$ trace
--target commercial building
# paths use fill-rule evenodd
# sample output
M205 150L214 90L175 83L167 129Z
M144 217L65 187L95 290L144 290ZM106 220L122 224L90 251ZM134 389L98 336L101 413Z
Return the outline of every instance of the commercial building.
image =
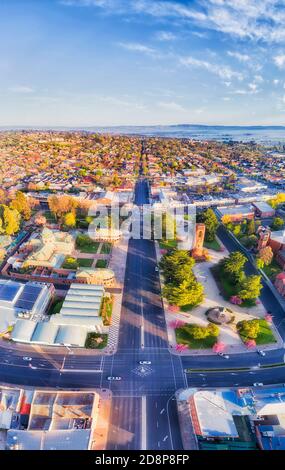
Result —
M254 217L254 210L252 206L250 205L233 205L235 206L222 207L218 207L217 210L217 214L220 219L221 219L225 216L226 216L233 222L239 222L246 219L253 219Z
M54 286L33 282L29 282L25 284L9 280L4 280L0 279L0 332L4 332L20 318L35 319L39 319L45 312L54 294Z
M267 203L263 201L259 201L257 202L253 202L252 204L254 208L256 215L262 218L267 218L274 217L275 213L275 210Z
M27 424L25 428L22 426L15 426L7 431L7 449L12 450L86 450L91 449L96 439L95 429L98 423L100 396L97 392L65 392L43 391L35 391L32 395L31 402L25 411L27 414ZM22 396L22 410L25 397Z

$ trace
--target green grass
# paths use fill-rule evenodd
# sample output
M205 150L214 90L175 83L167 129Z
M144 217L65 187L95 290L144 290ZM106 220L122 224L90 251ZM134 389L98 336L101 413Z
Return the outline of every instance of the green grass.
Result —
M64 269L75 270L78 268L78 262L77 260L72 258L69 256L67 256L64 261L61 267Z
M85 343L85 348L92 349L102 349L106 347L107 345L108 339L108 335L106 334L97 333L89 332L87 335L87 337ZM98 343L97 343L96 339L100 339L98 338L102 339L102 342Z
M194 339L190 333L187 325L184 326L175 330L177 344L185 344L187 345L189 349L207 349L212 348L217 341L217 337L213 336L209 336L203 339Z
M77 248L81 253L85 253L96 254L98 250L99 246L99 243L97 242L92 242L89 244L90 243L84 245Z
M108 254L110 253L112 248L112 244L108 243L103 243L101 249L100 253L103 254Z
M92 267L93 262L94 260L89 258L85 259L83 258L79 258L77 259L78 265L79 267L84 268L88 268Z
M267 276L271 279L274 280L277 274L278 275L281 271L282 273L282 269L276 261L277 260L273 259L270 265L266 266L265 265L262 269Z
M257 345L263 345L272 343L276 343L276 340L270 327L266 320L262 319L259 320L260 327L260 331L255 339ZM243 342L245 342L250 339L253 339L240 334L240 336Z
M177 240L175 239L171 240L163 240L159 241L160 250L161 249L173 249L177 248Z
M212 241L209 241L211 242L205 240L204 243L204 247L208 249L210 249L216 251L220 251L221 249L221 247L216 238Z
M108 264L107 260L99 259L98 259L96 263L96 268L106 268Z
M53 303L51 305L47 313L49 315L51 315L59 313L62 307L64 300L65 299L55 299Z

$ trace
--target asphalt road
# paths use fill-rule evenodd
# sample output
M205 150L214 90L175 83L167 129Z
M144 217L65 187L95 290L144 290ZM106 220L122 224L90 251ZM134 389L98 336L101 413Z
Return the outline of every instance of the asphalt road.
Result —
M268 352L265 357L259 356L256 352L231 355L229 361L215 355L179 358L168 350L165 320L162 306L159 277L155 270L156 258L154 241L139 239L129 241L123 297L118 350L114 356L79 356L67 350L65 355L50 354L43 356L32 348L28 355L33 359L29 362L24 360L17 350L1 348L0 353L0 381L12 384L47 387L62 389L109 388L113 394L110 430L108 440L108 449L142 449L157 450L182 449L182 445L174 394L178 390L187 386L204 387L252 385L255 381L267 384L284 383L285 379L284 349ZM284 332L284 312L269 289L265 287L261 298L268 309L271 310L283 336ZM136 203L140 205L148 202L148 184L141 178L136 185ZM237 250L233 240L224 233L218 233L222 240L229 250ZM107 376L121 376L121 381L108 381ZM151 361L150 365L139 365L140 360ZM249 262L247 268L249 272L254 268ZM278 367L268 367L273 364L284 364Z

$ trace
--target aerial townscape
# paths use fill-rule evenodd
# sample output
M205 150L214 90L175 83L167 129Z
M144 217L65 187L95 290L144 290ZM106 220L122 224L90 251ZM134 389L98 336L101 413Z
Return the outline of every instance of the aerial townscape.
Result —
M0 418L1 448L13 450L120 450L139 449L230 450L285 449L285 388L283 384L285 316L285 191L285 171L281 164L284 148L253 143L201 141L191 139L112 135L75 131L3 131L1 135L0 157L4 170L1 174L0 236L1 258L0 271L1 399ZM192 239L182 239L178 225L169 212L182 206L196 208ZM162 216L162 233L157 239L152 224L148 238L142 228L146 206L156 218ZM139 220L139 236L133 237L131 228ZM119 226L114 221L114 206L119 212ZM94 224L104 207L103 223ZM173 228L172 237L166 236L169 224ZM184 215L185 224L189 223L189 215Z
M272 464L276 455L285 450L285 4L283 0L0 0L0 446L2 465L62 464L76 469L101 464L127 469L137 465L181 465L189 467L243 465Z

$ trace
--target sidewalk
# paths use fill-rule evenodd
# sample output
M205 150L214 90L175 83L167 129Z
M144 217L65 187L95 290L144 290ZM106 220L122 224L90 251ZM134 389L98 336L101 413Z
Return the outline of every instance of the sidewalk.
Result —
M120 320L122 303L125 274L127 257L128 251L129 237L123 237L113 248L109 264L109 268L114 271L116 280L117 286L121 288L121 292L117 294L113 294L114 296L114 301L112 317L112 323L109 329L109 333L107 347L102 351L106 354L114 354L117 350L119 336Z
M109 390L104 392L101 390L97 392L100 396L99 409L97 420L97 424L93 430L92 435L92 442L90 450L105 450L107 445L109 429L111 409L112 399L112 395Z

